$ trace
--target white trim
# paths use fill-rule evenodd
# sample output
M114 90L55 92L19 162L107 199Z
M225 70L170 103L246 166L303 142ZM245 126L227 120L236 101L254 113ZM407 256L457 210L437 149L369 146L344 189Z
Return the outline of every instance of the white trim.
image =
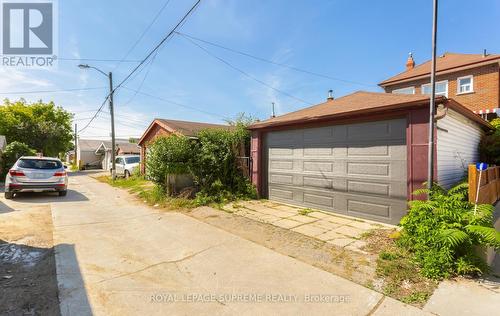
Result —
M446 91L444 96L447 97L448 97L448 89L449 87L448 80L441 80L443 81L438 81L436 82L436 86L441 83L446 83ZM431 84L429 83L427 83L420 86L420 91L423 95L424 93L424 87L430 86ZM439 94L435 93L437 94L435 95L441 95Z
M391 93L396 94L415 94L415 86L409 86L411 87L407 87L393 90ZM410 89L412 90L412 93L401 93L400 91L406 90Z
M468 75L466 76L458 77L457 80L457 95L463 94L474 93L474 87L473 82L474 84L473 75ZM471 90L469 91L461 92L460 89L460 80L464 79L468 79L469 77L471 81L470 84Z

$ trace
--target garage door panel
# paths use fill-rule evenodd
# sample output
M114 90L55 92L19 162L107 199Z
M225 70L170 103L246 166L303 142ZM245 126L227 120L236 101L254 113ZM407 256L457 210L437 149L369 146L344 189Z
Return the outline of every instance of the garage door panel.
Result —
M268 191L270 199L355 216L373 219L396 224L406 211L407 188L406 129L406 119L384 121L294 130L268 133L265 144L269 161L267 165Z

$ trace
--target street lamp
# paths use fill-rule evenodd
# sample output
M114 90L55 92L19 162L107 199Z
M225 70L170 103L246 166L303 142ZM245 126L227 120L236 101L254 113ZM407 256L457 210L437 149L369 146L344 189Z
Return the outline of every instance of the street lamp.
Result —
M112 71L107 74L103 71L95 67L91 66L87 64L80 64L77 66L81 69L93 69L99 72L105 76L108 77L109 81L110 90L109 95L109 107L111 119L111 124L112 152L111 150L112 158L112 180L114 181L116 179L116 175L115 152L115 133L114 118L113 95L113 88Z

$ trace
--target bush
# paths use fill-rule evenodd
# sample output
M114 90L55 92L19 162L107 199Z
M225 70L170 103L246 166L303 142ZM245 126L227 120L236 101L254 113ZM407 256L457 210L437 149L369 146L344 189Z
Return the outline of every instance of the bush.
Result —
M244 175L238 164L238 156L244 153L245 146L249 143L250 135L243 124L236 124L233 129L207 129L200 132L196 141L183 136L172 135L167 137L162 137L153 142L148 152L148 157L146 161L147 177L169 191L167 181L171 177L167 175L188 174L192 176L195 183L200 190L197 194L195 202L198 206L213 203L225 203L236 199L253 198L257 196L256 189Z
M190 169L191 162L195 154L193 153L194 147L192 141L187 137L174 134L168 137L161 137L156 139L149 148L146 163L147 177L156 183L167 189L167 183L168 175L175 174L188 174Z
M200 187L200 191L197 195L197 200L202 204L209 202L221 203L240 198L256 198L256 190L238 167L238 158L241 149L250 137L249 133L243 125L236 125L233 130L219 129L209 129L201 131L198 136L199 140L196 144L195 148L196 156L191 165L190 171L195 181Z
M2 155L0 172L3 179L7 172L21 156L32 156L36 154L36 151L25 144L20 142L15 141L10 143L6 146L4 151Z
M475 253L478 246L492 246L496 248L500 248L500 235L493 226L493 207L489 205L478 205L476 213L473 205L467 200L468 186L465 182L458 185L447 191L435 184L431 190L417 190L414 195L429 194L430 198L424 201L416 200L409 203L410 209L407 215L401 220L402 232L398 244L411 251L422 270L421 271L424 276L435 279L445 278L457 274L466 274L483 273L487 268L484 262Z

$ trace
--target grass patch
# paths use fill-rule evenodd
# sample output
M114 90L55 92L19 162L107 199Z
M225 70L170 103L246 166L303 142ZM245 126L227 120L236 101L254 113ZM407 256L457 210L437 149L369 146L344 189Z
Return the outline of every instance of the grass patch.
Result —
M433 292L437 286L438 282L421 275L419 266L413 259L413 255L406 250L397 246L395 240L394 236L398 236L396 230L376 229L363 234L362 238L367 242L365 250L378 256L376 263L376 274L379 281L369 283L374 289L398 300L415 306L422 307Z
M315 211L309 208L305 208L303 209L298 210L298 214L306 216L311 213Z
M185 198L167 196L162 187L155 185L150 181L146 180L142 177L138 176L132 176L127 179L123 178L118 178L112 181L110 176L101 176L96 178L97 180L119 188L126 189L131 193L136 194L148 204L153 206L165 208L171 210L184 210L191 209L197 206L194 200Z

